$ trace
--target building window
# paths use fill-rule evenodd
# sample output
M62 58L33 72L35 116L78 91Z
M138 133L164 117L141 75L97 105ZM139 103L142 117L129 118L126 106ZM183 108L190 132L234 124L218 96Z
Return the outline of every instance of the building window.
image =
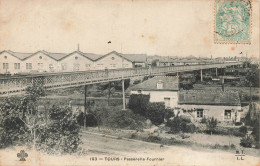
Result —
M103 68L103 64L97 64L98 69L99 68Z
M129 67L129 64L123 64L123 67Z
M26 63L26 69L28 70L32 69L32 63Z
M43 63L38 63L38 69L41 70L42 70L43 66Z
M142 93L142 90L137 90L137 93L140 94Z
M170 108L170 98L164 98L165 106L166 108Z
M54 71L54 68L53 64L49 64L49 69L50 71Z
M7 56L4 56L5 59L7 59Z
M116 58L114 57L110 58L113 60Z
M3 63L3 69L8 69L9 68L9 64L7 63Z
M61 65L62 69L62 71L66 71L67 69L67 64L66 63L62 63Z
M39 59L42 59L42 56L39 56Z
M76 55L75 59L77 60L78 58Z
M231 110L225 110L225 119L231 119Z
M15 70L20 69L20 63L14 63L14 69L17 69Z
M116 66L116 64L110 64L111 69L112 68L115 68Z
M197 109L197 118L203 118L203 109Z
M79 71L79 66L81 65L77 64L73 64L73 71Z

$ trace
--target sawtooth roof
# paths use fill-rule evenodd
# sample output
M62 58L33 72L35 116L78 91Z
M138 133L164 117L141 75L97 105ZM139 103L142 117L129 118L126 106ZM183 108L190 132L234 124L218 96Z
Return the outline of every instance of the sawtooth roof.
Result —
M15 52L8 50L2 52L6 52L12 55L21 60L23 60L30 56L31 55L33 54L31 53L25 53Z
M56 60L57 61L59 61L76 52L89 59L93 61L96 61L104 57L113 53L129 61L134 62L146 62L147 56L146 54L124 54L113 51L109 53L104 55L100 55L91 53L84 53L80 51L75 51L71 53L56 53L48 52L44 50L38 51L34 53L25 53L15 52L8 50L7 50L0 52L0 54L1 54L5 52L21 60L23 60L27 59L36 54L40 52Z

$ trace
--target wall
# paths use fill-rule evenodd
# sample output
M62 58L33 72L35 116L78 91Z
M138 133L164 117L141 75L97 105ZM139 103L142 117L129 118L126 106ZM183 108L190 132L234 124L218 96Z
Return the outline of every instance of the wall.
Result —
M180 105L178 106L182 109L188 110L195 109L203 109L203 116L204 114L206 118L209 117L213 117L218 119L218 121L231 121L235 120L235 112L237 112L237 120L235 121L240 122L241 106L226 106L208 105ZM225 110L231 110L231 119L225 119L224 116L225 118L224 114ZM192 117L194 117L195 120L201 120L201 118L197 118L197 111L194 111L190 113ZM183 114L190 114L187 112ZM181 112L180 112L181 114L183 113Z
M51 58L44 54L40 52L36 54L23 61L22 62L22 72L38 71L41 72L52 72L57 71L57 66L58 62L52 58ZM26 69L26 63L32 63L32 69ZM52 65L52 68L50 68L50 65Z
M8 71L11 75L12 74L20 72L21 68L21 60L5 52L1 54L0 57L0 74L8 73ZM14 63L20 63L20 70L15 70L14 65ZM3 63L8 63L8 69L3 69ZM6 55L6 59L5 57Z
M149 95L150 93L150 102L164 102L164 98L170 98L170 108L173 108L178 106L178 92L176 91L141 91L141 93L140 93L137 91L131 91L131 94L142 94Z
M132 62L129 61L113 53L110 54L102 58L95 62L95 69L98 70L107 69L105 68L109 69L124 68L131 68L133 67Z
M59 61L58 65L59 67L59 71L67 72L70 71L80 71L93 70L94 68L94 62L87 58L76 52L72 54ZM62 70L62 65L67 65L66 70Z

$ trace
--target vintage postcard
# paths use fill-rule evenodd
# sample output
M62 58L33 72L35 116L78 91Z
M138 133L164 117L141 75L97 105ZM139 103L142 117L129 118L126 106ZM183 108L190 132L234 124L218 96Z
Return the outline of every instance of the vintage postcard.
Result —
M260 165L260 143L259 139L260 101L259 73L260 55L260 0L93 0L0 0L0 166L85 166L92 165L145 166L165 165L195 166L230 166L255 166Z

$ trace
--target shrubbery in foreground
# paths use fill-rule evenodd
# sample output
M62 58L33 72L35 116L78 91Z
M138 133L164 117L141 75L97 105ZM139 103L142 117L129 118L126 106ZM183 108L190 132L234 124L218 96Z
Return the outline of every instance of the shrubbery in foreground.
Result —
M4 102L0 106L0 136L1 134L0 146L3 148L12 145L21 144L30 146L34 149L42 149L48 152L53 153L68 153L75 152L78 146L79 142L79 126L77 123L76 118L73 114L71 108L67 107L60 107L54 106L41 108L39 104L40 97L44 95L44 90L40 87L33 86L28 88L25 96L18 98L6 98ZM48 102L43 105L48 106Z

